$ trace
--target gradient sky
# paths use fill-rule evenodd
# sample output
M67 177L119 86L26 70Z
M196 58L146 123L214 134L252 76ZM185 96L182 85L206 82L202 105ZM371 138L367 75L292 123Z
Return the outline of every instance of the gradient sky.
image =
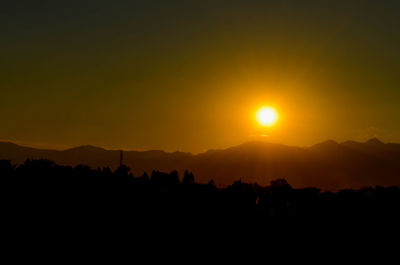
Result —
M261 134L270 135L266 139L273 142L304 146L328 139L341 141L350 139L362 141L375 136L390 142L400 142L400 1L378 0L287 1L235 0L167 0L120 1L116 0L58 1L5 1L0 3L0 139L37 146L60 148L89 144L110 148L176 150L198 152L212 148L221 148L259 139ZM275 106L280 115L279 123L273 128L266 130L258 127L254 119L254 112L263 105Z

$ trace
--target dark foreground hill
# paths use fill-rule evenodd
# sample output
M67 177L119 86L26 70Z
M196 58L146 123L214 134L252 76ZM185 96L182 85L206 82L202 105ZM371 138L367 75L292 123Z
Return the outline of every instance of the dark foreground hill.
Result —
M399 217L400 187L368 187L358 190L348 189L335 192L324 192L316 188L294 188L284 179L273 180L269 185L263 186L236 181L224 188L217 188L213 183L205 184L196 183L196 177L188 171L181 177L176 171L168 172L153 171L150 175L134 177L126 166L122 166L113 172L107 168L93 170L83 165L73 167L57 165L47 160L28 160L20 166L11 165L10 161L0 160L0 186L4 201L2 212L17 230L33 224L35 228L63 230L74 226L95 228L96 233L103 232L105 228L112 230L124 224L137 231L134 222L148 223L154 221L158 224L150 229L159 227L163 230L167 229L170 221L181 226L188 225L191 230L192 221L204 225L208 222L225 227L228 223L235 222L247 230L256 225L269 229L267 224L291 220L313 222L343 221L347 223L351 220L357 224L369 220L395 221L397 226ZM242 221L252 225L246 227Z
M295 187L316 187L333 190L344 188L358 188L377 185L388 186L400 184L400 144L386 144L376 139L372 139L364 143L350 141L342 143L327 141L308 148L304 148L261 142L250 142L222 150L214 150L195 155L181 152L169 153L162 151L124 151L124 164L128 166L133 174L137 176L157 170L169 172L176 169L181 175L186 170L192 171L199 183L208 183L211 179L219 186L226 186L240 179L244 182L265 185L275 179L285 179ZM48 159L56 162L57 164L75 166L79 164L86 164L93 168L109 167L114 170L119 166L119 150L108 150L91 146L83 146L62 151L34 149L20 146L10 143L0 143L0 159L7 159L15 163L23 163L27 158L36 159Z

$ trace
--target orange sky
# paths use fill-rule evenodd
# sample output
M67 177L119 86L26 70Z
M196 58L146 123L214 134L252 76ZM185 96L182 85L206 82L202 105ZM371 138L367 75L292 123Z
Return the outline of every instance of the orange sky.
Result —
M177 1L107 1L100 0L87 3L64 1L31 5L28 1L19 4L6 0L0 19L5 28L0 45L1 64L0 139L36 146L61 149L78 145L89 144L110 148L176 150L198 152L214 148L222 148L257 139L292 145L310 145L328 139L342 141L351 139L362 141L375 136L390 142L400 142L399 78L400 74L400 38L398 33L400 5L398 1L319 1L313 0L301 1ZM276 126L267 129L259 127L254 118L256 110L263 105L274 106L279 113L279 121Z

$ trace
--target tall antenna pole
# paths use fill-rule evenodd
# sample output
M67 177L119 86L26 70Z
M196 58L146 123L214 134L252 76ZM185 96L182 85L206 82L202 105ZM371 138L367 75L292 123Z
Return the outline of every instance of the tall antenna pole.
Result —
M120 150L120 168L123 164L123 152L124 151Z

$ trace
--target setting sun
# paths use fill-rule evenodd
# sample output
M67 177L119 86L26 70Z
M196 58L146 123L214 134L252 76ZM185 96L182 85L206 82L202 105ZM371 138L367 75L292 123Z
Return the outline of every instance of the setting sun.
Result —
M269 127L274 125L277 121L278 119L278 115L275 109L274 109L270 107L263 107L259 109L256 114L256 119L261 126Z

